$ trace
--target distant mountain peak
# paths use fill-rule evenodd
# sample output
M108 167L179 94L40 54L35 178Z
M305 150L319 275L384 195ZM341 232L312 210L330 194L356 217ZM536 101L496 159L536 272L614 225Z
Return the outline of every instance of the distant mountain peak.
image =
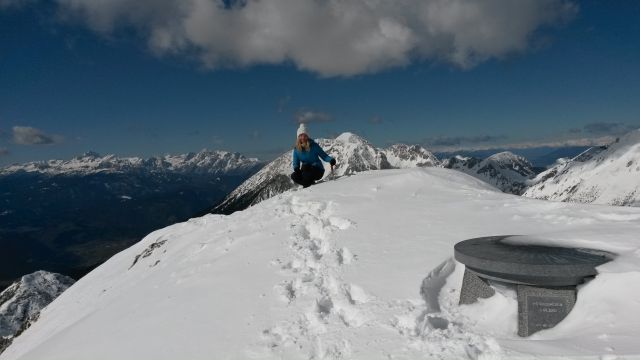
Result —
M350 132L344 132L337 137L336 136L335 141L342 142L365 143L369 143L365 139L358 135L354 133Z
M81 155L76 157L76 159L93 158L102 158L102 155L97 152L93 151L87 151Z
M504 151L492 155L487 158L488 159L496 161L504 161L523 160L527 160L523 157L515 154L509 151Z

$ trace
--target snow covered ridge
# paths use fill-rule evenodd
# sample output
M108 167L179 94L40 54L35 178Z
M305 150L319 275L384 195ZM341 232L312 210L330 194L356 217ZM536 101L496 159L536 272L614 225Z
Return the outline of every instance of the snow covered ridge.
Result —
M325 179L332 178L332 179L369 170L439 166L440 162L432 153L417 145L411 146L403 144L397 144L385 149L379 149L358 135L346 132L334 139L317 139L318 144L331 156L337 160L337 166L332 174L329 164L325 164ZM288 190L297 186L289 179L292 171L292 151L290 150L280 156L247 180L226 197L212 212L226 214L241 210Z
M14 336L18 335L31 325L38 317L40 311L50 303L75 282L73 279L62 275L43 271L39 271L31 274L26 275L6 289L0 295L0 354L10 344Z
M231 216L209 215L155 231L81 279L42 312L39 320L22 334L1 356L2 360L50 359L305 359L459 359L564 358L607 359L640 357L639 295L640 271L640 208L541 201L505 194L473 177L449 169L427 168L365 172L277 196ZM599 276L580 287L575 308L558 326L525 339L517 336L517 302L515 294L505 289L472 305L457 305L464 267L452 259L454 243L464 239L495 234L525 234L547 239L550 244L599 249L618 253L618 258L598 268Z
M443 161L442 167L458 170L475 177L495 186L504 192L519 195L527 188L527 181L534 178L536 174L533 166L528 160L521 156L508 152L502 152L493 155L483 160L471 157L456 156Z
M137 157L119 158L114 155L102 156L94 152L89 152L69 160L53 160L8 166L0 169L0 176L22 172L33 173L40 173L50 175L85 175L99 173L117 173L134 171L162 172L167 171L183 173L198 173L209 174L245 172L260 164L258 159L245 157L239 154L222 151L213 151L203 150L197 153L190 153L179 155L167 155L163 157L152 157L148 159L144 159Z
M531 186L524 192L524 196L542 199L600 204L631 206L640 206L640 129L631 132L609 145L590 149L570 160L561 162L539 175L530 182Z

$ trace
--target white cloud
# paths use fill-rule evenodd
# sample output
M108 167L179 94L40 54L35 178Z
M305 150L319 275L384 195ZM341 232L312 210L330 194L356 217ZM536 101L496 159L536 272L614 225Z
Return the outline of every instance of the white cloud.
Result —
M560 24L572 18L577 13L577 5L567 0L399 0L395 1L375 0L236 0L233 6L225 6L223 0L113 0L107 1L85 0L57 0L63 16L84 22L92 29L103 34L111 34L124 27L133 27L147 40L148 46L156 53L195 56L208 68L245 66L264 64L292 63L299 68L327 76L345 76L374 72L423 60L444 61L467 69L490 58L500 58L527 50L536 31L543 27Z
M298 123L303 123L307 124L314 123L324 123L333 121L333 117L329 114L323 112L319 112L306 110L299 110L295 115L295 121Z
M59 135L55 135L47 134L40 130L32 127L13 126L12 131L13 129L13 140L16 144L25 145L38 145L53 144L62 142L63 138Z
M429 150L443 152L451 152L463 150L470 151L481 150L504 149L522 149L546 147L556 148L557 147L582 146L599 146L611 143L615 141L616 137L612 136L601 136L603 137L586 138L579 138L551 141L530 141L514 143L499 143L501 144L492 143L480 145L479 144L455 145L436 145L432 146L426 145Z
M384 121L382 117L376 115L368 119L368 123L374 125L379 125L384 123Z
M0 0L0 10L10 8L20 8L28 4L33 3L36 1L34 0Z

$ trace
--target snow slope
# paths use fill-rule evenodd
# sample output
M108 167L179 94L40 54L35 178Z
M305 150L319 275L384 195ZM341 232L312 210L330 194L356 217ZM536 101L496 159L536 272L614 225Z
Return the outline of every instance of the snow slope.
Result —
M120 253L76 283L41 313L40 320L26 331L0 358L5 359L348 359L571 358L580 357L597 359L640 358L640 301L640 238L640 209L634 208L542 201L501 193L478 179L442 167L367 172L280 195L229 216L209 215L155 231L137 244ZM598 268L600 275L581 287L574 310L560 325L525 339L518 337L515 292L503 288L494 296L472 305L457 306L464 267L453 260L453 245L463 239L496 234L522 234L542 236L552 244L602 249L620 254L615 260Z
M636 206L640 206L640 129L629 133L608 146L593 148L568 161L562 162L540 174L532 181L533 185L522 195L542 199L601 204Z

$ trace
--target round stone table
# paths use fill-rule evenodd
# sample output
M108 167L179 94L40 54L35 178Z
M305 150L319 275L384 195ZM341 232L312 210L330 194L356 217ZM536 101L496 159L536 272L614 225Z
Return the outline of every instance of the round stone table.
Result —
M492 281L509 284L516 287L518 300L518 335L527 336L540 330L553 327L569 313L575 303L577 295L576 286L597 275L596 267L613 259L615 254L599 250L522 244L511 241L518 236L506 235L470 239L457 243L454 248L455 259L466 266L460 297L460 304L472 304L480 298L492 297L496 291L490 286Z
M537 245L525 245L508 242L510 238L514 238L518 236L491 236L471 239L459 242L454 246L455 259L466 266L470 270L486 278L512 283L547 286L565 286L581 284L585 279L597 275L596 267L610 261L614 255L604 251L576 248L556 247Z

